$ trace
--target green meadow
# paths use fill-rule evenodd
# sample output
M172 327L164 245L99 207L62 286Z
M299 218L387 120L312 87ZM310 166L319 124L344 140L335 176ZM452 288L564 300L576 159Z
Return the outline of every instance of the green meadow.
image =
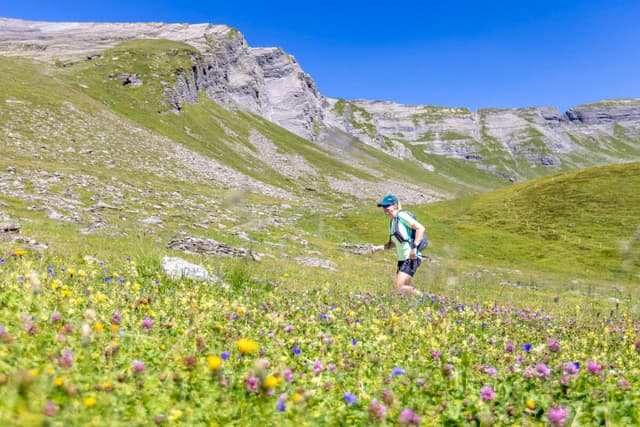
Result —
M564 170L551 175L529 170L533 179L511 185L467 162L426 154L413 147L415 158L447 173L432 172L354 141L348 158L341 157L254 115L225 109L202 95L196 104L182 104L179 115L164 100L164 87L190 66L194 48L180 43L144 40L124 43L95 59L54 65L0 57L0 126L4 155L0 157L0 223L18 223L20 232L0 234L0 420L5 425L36 426L81 425L521 425L632 425L640 423L637 408L640 388L638 284L640 280L640 162ZM387 241L387 219L374 202L336 191L331 185L336 180L364 185L385 180L407 182L452 196L448 201L406 206L425 225L430 243L414 282L423 295L408 299L391 291L396 261L390 252L371 255L367 248ZM250 250L251 256L236 258L178 251L167 247L170 241L187 235ZM165 256L178 257L201 266L220 279L217 283L167 277L161 266ZM278 156L294 156L317 173L288 174L271 163L250 140L255 132L269 139ZM117 74L136 74L144 83L136 89L122 84ZM620 134L614 142L632 158L638 149ZM228 174L228 184L212 178L212 173Z

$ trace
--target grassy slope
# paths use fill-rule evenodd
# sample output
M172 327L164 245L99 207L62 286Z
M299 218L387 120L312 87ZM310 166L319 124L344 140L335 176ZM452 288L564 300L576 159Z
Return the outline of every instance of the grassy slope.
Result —
M181 43L158 40L137 40L124 43L104 52L102 57L93 61L81 61L62 70L65 80L75 83L75 87L124 117L248 175L270 184L293 191L311 187L321 190L329 190L323 176L308 176L292 182L263 161L249 140L250 131L255 129L275 143L279 152L299 155L322 174L344 179L350 176L375 181L377 178L338 159L311 143L259 117L240 112L229 112L203 96L197 104L183 103L183 111L179 114L172 113L165 101L163 81L169 86L174 84L178 70L191 69L191 57L196 54L193 48ZM454 179L446 179L439 175L426 171L418 165L408 164L360 144L359 150L365 154L356 157L371 169L399 180L407 180L446 192L457 193L461 191L470 192L469 185ZM134 73L145 83L139 87L123 86L118 78L108 77ZM483 186L483 190L496 187Z
M568 273L580 277L607 277L611 279L631 280L637 277L640 261L638 257L638 234L640 220L637 214L640 203L640 162L570 172L512 186L471 199L436 204L429 207L429 214L446 234L446 242L462 249L461 258L478 261L494 260L505 265Z
M427 226L434 246L429 250L435 261L420 271L416 282L435 290L450 291L445 285L450 282L478 283L464 275L488 268L534 272L537 278L553 275L562 282L587 276L591 281L628 280L638 273L637 212L638 163L569 173L520 184L478 197L411 208ZM389 254L374 257L353 255L339 248L339 243L381 243L385 237L386 219L374 205L345 208L331 200L314 210L294 204L291 210L280 210L279 201L255 195L225 206L232 221L223 221L230 231L196 229L190 225L202 218L201 212L172 207L162 227L141 227L134 217L118 221L116 213L104 212L111 229L81 236L79 230L84 224L69 224L49 219L41 212L29 210L25 202L3 195L2 200L9 205L1 209L22 220L24 233L50 243L53 251L66 258L90 254L112 259L129 256L147 259L153 265L162 254L175 254L163 247L176 229L238 245L244 245L231 231L245 231L255 240L249 245L268 255L260 264L179 254L223 273L256 276L298 287L334 285L351 289L386 289L393 274L393 255ZM234 161L234 143L249 148L244 139L252 127L275 141L283 152L296 152L323 171L364 177L361 171L344 167L320 149L257 117L231 113L208 101L185 106L184 115L157 115L157 94L123 86L117 81L103 81L104 71L94 75L90 68L99 68L88 62L62 70L63 78L50 77L39 67L15 59L0 62L6 99L20 99L51 112L51 122L65 124L65 112L59 105L66 101L100 119L106 106L119 113L120 120L131 120L203 153L277 185L298 191L289 181L258 163L257 169ZM96 167L89 171L103 183L115 177L133 187L162 189L167 194L178 189L192 204L196 200L224 200L228 197L223 190L162 177L149 172L132 174L130 169ZM35 160L30 152L19 150L0 160L2 171L9 166L73 173L86 172L87 163L70 154L64 163L55 154L65 150L61 137L49 138L52 154ZM423 173L421 167L387 157L363 145L361 149L375 166L382 164L399 177ZM335 262L338 273L300 265L294 258L311 255ZM268 213L276 209L283 216L283 226L252 227L263 218L255 209ZM216 147L190 135L210 135L211 140L222 137L222 125L239 135L238 140L226 141ZM66 123L70 137L90 141L95 128L79 128L75 122ZM46 139L49 128L40 129L38 122L11 124L31 133L28 137ZM436 174L419 175L426 181L434 180L444 188L451 184ZM488 288L469 292L495 291L495 275L483 282ZM136 141L124 131L110 142L121 140L126 145ZM142 199L136 207L146 209L163 200ZM93 194L87 190L79 196L88 205ZM77 84L88 86L86 97ZM631 245L625 254L619 249L627 243ZM43 70L56 76L56 70ZM64 185L54 190L63 193ZM127 72L145 71L127 68Z

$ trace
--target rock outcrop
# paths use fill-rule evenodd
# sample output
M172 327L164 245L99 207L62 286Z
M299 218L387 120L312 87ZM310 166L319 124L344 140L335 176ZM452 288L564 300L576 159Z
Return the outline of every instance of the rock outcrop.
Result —
M587 106L577 107L562 114L555 108L485 109L473 112L465 108L451 108L431 106L408 106L391 102L360 100L350 101L328 98L324 115L326 124L334 128L338 128L366 143L401 158L413 158L416 148L426 153L455 158L477 163L478 168L490 168L497 163L522 162L527 168L539 166L550 167L561 167L564 159L585 157L585 163L616 160L617 143L627 144L634 158L640 158L640 100L607 101ZM598 140L598 154L584 147ZM506 177L517 177L518 171L514 169ZM626 160L624 155L617 160Z
M179 76L176 86L170 93L171 102L179 111L181 102L198 102L198 92L203 91L213 100L228 108L239 109L257 114L307 139L314 140L318 137L314 129L322 120L324 98L318 91L312 78L302 70L294 57L277 48L253 48L249 46L241 33L235 29L225 25L199 24L194 25L154 23L63 23L39 22L0 18L0 55L30 56L51 61L69 61L93 57L105 49L113 47L124 41L137 38L162 39L184 42L196 48L201 53L193 58L193 67Z

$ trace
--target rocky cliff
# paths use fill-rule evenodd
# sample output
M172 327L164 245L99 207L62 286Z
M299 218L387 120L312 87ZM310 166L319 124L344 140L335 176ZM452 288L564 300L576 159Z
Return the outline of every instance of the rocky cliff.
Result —
M512 179L527 177L518 170L523 161L528 167L561 167L563 162L572 167L571 162L580 159L587 164L615 158L621 146L627 146L637 156L640 152L640 100L628 100L610 101L574 108L562 114L555 108L485 109L473 112L465 108L450 108L430 106L410 106L381 101L327 99L329 107L325 109L325 123L341 129L367 143L381 148L400 157L412 158L420 151L431 154L457 158L477 163L480 168L500 169ZM597 145L588 148L584 145L593 144ZM510 168L508 162L514 162Z
M200 53L193 58L193 67L179 76L177 85L171 93L171 103L179 108L180 102L196 102L200 91L227 108L236 108L255 113L307 139L315 140L314 123L321 123L324 98L317 90L312 78L304 73L294 57L277 48L251 48L240 32L225 25L199 24L194 25L154 23L62 23L38 22L0 18L0 55L28 56L46 60L64 62L84 59L127 40L139 38L156 39L165 39L184 42L196 48Z
M434 170L433 156L443 156L471 163L512 181L545 174L550 170L640 158L640 100L607 101L573 108L563 114L554 108L488 109L473 112L465 108L449 108L423 105L411 106L382 101L327 99L318 90L312 78L302 70L295 58L278 48L251 48L239 31L224 25L200 24L196 25L152 23L58 23L34 22L0 18L0 55L30 56L51 61L77 61L132 38L158 38L184 42L197 49L192 57L193 67L179 72L176 85L167 91L167 97L177 112L185 102L196 103L201 92L228 109L238 109L257 114L309 140L327 145L344 145L345 135L400 158L417 160L427 169Z

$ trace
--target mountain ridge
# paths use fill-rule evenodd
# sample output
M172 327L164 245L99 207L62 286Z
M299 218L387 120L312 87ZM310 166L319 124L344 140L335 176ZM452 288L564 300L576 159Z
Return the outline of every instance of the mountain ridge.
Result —
M229 110L239 110L258 115L308 140L339 153L344 147L357 145L358 141L403 161L411 161L427 171L442 175L449 175L450 163L440 161L445 158L463 162L467 168L475 168L500 180L506 184L571 169L640 159L640 100L611 100L575 107L562 114L555 107L504 109L487 108L472 112L465 107L409 106L388 101L348 100L327 97L319 92L312 77L304 72L293 56L276 47L251 48L239 31L226 25L145 23L50 23L0 18L0 55L25 56L56 63L63 68L86 60L101 68L109 60L117 70L117 57L102 58L103 51L127 40L165 38L186 43L194 48L188 64L175 71L175 82L167 82L164 95L166 101L178 115L186 104L198 103L201 93ZM122 69L123 85L137 86L145 83L132 73Z

